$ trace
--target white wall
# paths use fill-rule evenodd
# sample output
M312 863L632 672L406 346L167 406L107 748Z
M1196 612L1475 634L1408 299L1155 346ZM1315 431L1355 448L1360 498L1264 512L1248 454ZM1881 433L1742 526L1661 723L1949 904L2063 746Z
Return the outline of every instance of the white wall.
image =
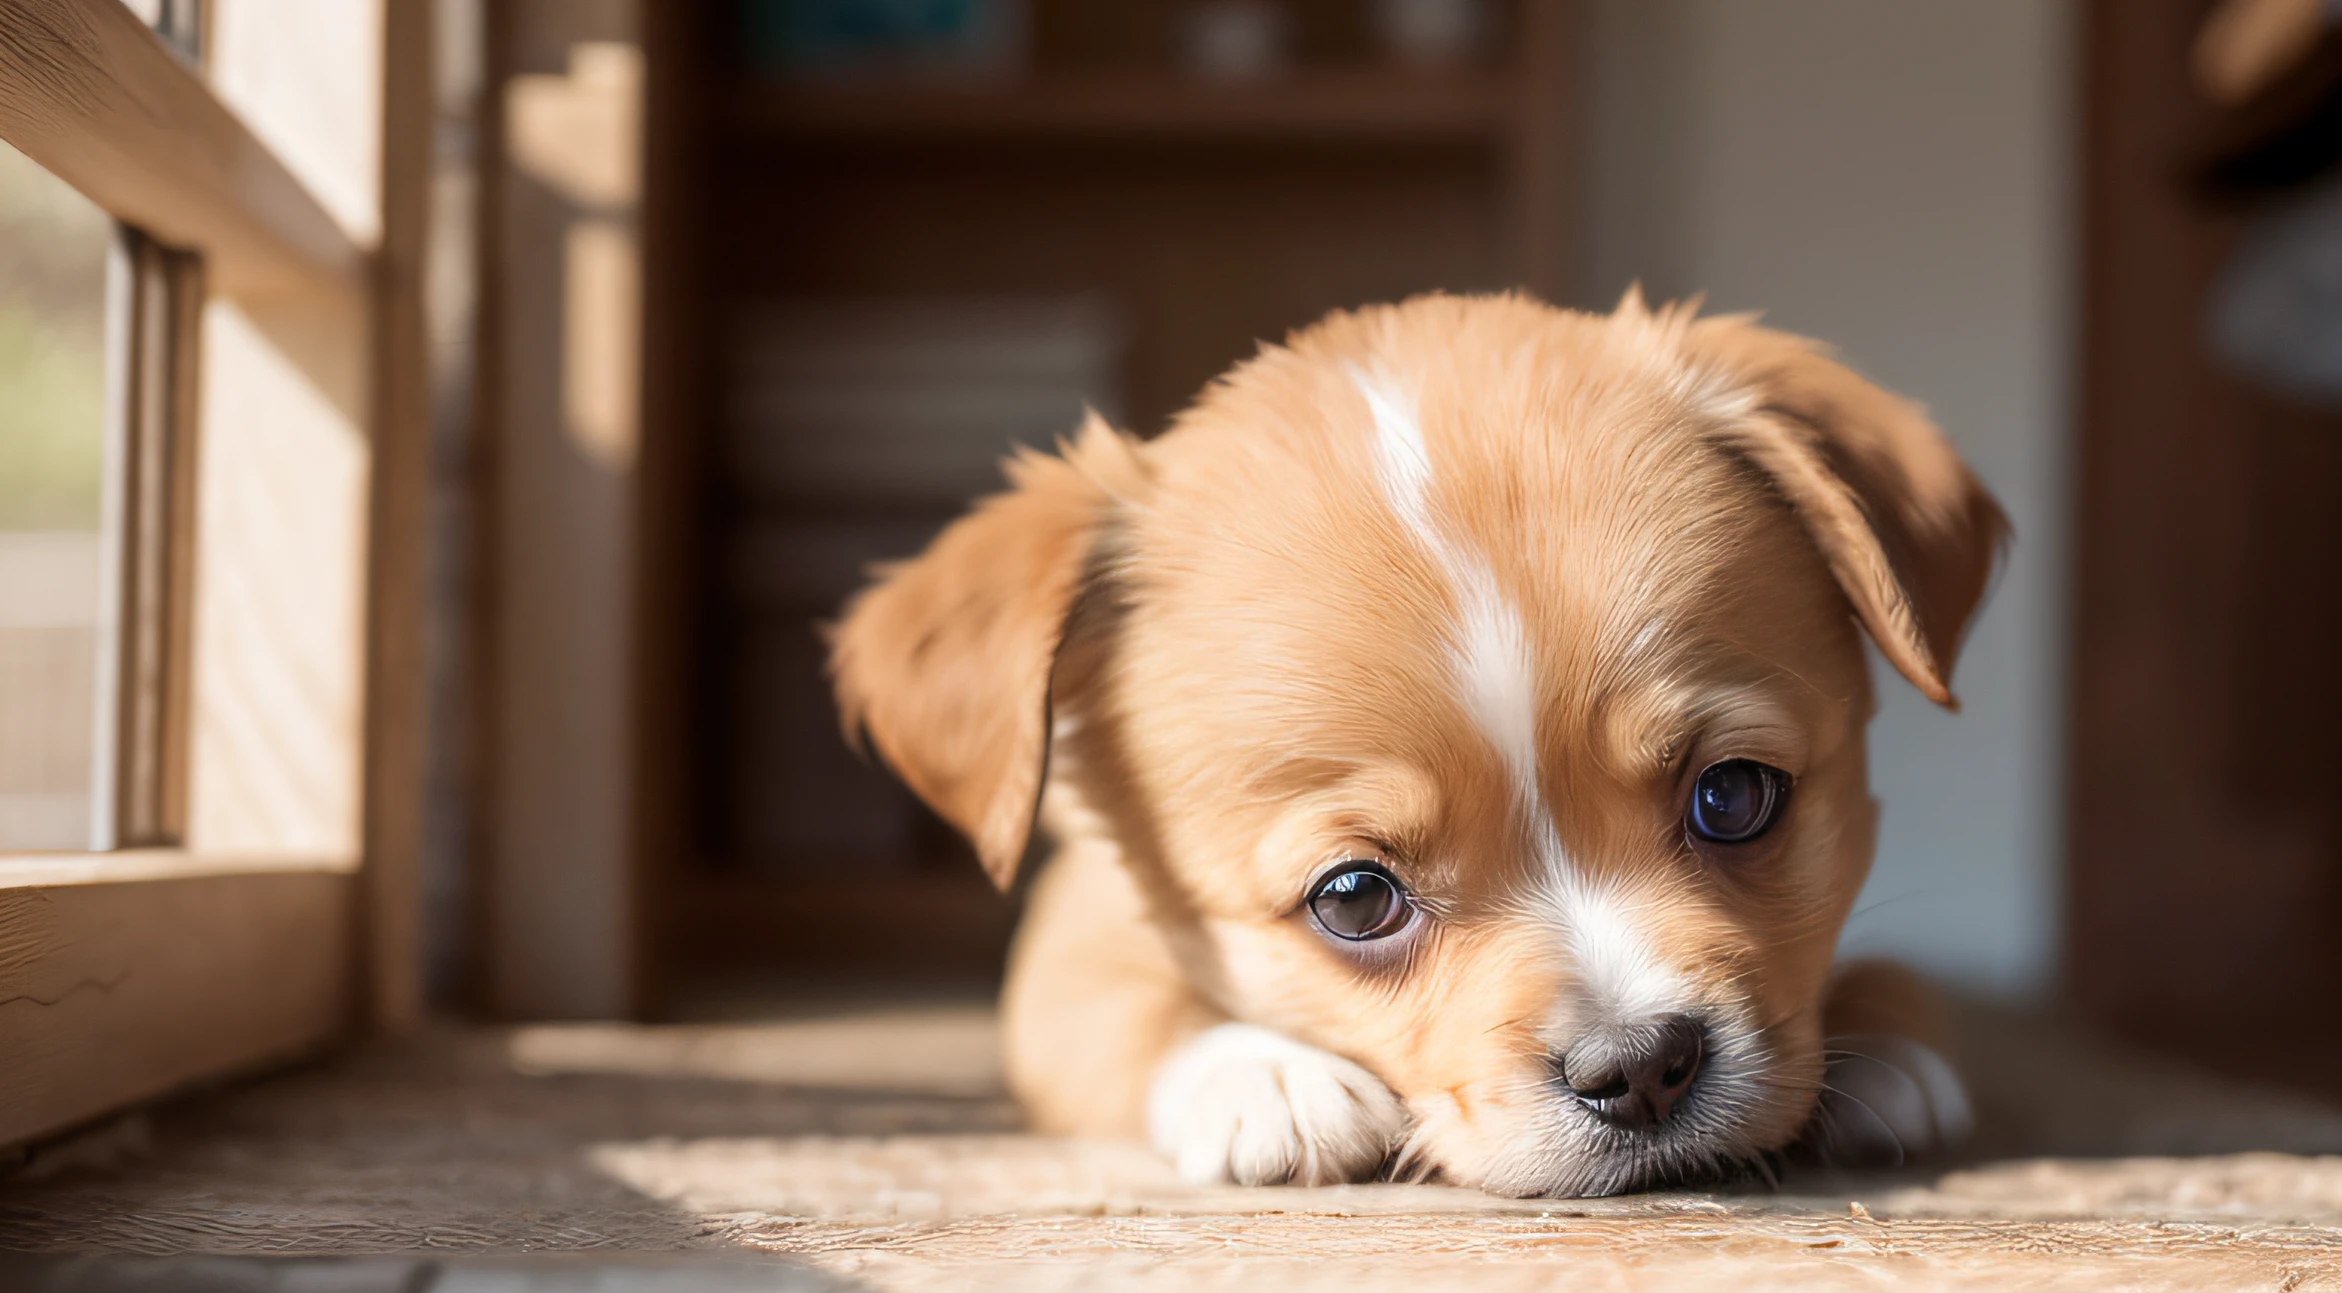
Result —
M2067 431L2074 71L2069 6L2059 0L1596 0L1591 4L1592 166L1583 303L1606 303L1636 277L1660 297L1704 291L1713 310L1762 309L1771 323L1834 342L1857 369L1926 404L2011 514L2018 541L1954 677L1964 713L1941 714L1885 668L1876 668L1882 704L1873 732L1873 783L1883 807L1878 864L1844 940L1846 950L1892 953L1955 982L2015 994L2045 988L2055 968L2058 916Z

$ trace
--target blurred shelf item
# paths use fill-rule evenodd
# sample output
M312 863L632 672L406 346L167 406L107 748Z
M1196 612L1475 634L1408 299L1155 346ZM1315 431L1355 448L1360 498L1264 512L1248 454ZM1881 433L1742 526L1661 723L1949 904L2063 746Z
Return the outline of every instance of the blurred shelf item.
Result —
M816 624L866 582L872 562L911 557L971 498L1003 489L1001 462L1021 445L1045 448L1078 428L1085 408L1115 411L1128 330L1117 307L1101 295L998 294L787 298L742 302L731 327L719 465L728 524L721 551L728 735L726 837L729 856L763 872L801 873L855 858L862 873L904 873L951 842L901 785L876 774L840 740Z
M2217 104L2239 106L2272 87L2310 57L2324 33L2342 25L2342 9L2326 0L2222 0L2202 21L2189 56L2199 90Z
M1479 56L1488 33L1491 18L1484 0L1371 0L1368 6L1371 22L1385 47L1398 59L1423 67L1461 65Z
M1000 464L1019 444L1044 448L1077 430L1086 407L1113 414L1125 337L1112 307L1097 298L1080 296L894 300L776 301L752 309L739 321L734 341L725 460L730 491L749 506L845 500L941 505L947 512L1003 486Z
M1031 43L1029 4L1020 0L734 0L740 24L736 34L744 64L761 75L869 77L984 77L1016 74L1024 65Z
M756 86L742 92L735 104L735 124L750 133L808 140L1053 140L1231 138L1495 143L1514 125L1516 84L1499 68L1458 68L1419 71L1400 68L1297 71L1258 81L1218 81L1163 71L1058 76L1012 87L874 86Z

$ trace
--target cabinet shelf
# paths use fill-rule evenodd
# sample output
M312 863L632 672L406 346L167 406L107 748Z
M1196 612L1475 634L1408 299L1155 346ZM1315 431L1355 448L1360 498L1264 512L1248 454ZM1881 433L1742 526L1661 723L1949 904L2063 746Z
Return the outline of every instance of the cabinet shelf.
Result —
M1515 82L1501 71L1422 73L1381 70L1296 73L1257 83L1214 82L1156 72L1055 77L1011 86L754 87L741 93L734 105L734 123L748 134L802 141L1163 141L1290 141L1491 144L1501 141L1513 123Z

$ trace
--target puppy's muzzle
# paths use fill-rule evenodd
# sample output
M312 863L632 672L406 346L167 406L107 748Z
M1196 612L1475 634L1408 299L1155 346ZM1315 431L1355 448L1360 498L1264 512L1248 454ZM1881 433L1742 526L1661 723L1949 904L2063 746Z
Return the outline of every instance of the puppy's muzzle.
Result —
M1548 1054L1554 1079L1584 1107L1612 1125L1632 1130L1661 1127L1682 1106L1696 1085L1708 1046L1705 1027L1688 1015L1673 1015L1628 1025L1592 1029L1579 1036L1565 1052Z

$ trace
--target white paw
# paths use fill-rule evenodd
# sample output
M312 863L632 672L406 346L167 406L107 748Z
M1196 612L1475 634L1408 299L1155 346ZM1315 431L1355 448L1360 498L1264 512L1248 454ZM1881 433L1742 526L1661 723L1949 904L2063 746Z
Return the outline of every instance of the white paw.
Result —
M1380 1165L1405 1129L1408 1115L1395 1095L1378 1079L1355 1063L1259 1027L1231 1022L1200 1033L1165 1060L1156 1072L1148 1102L1149 1131L1155 1147L1174 1160L1182 1177L1196 1184L1327 1184L1363 1179Z

